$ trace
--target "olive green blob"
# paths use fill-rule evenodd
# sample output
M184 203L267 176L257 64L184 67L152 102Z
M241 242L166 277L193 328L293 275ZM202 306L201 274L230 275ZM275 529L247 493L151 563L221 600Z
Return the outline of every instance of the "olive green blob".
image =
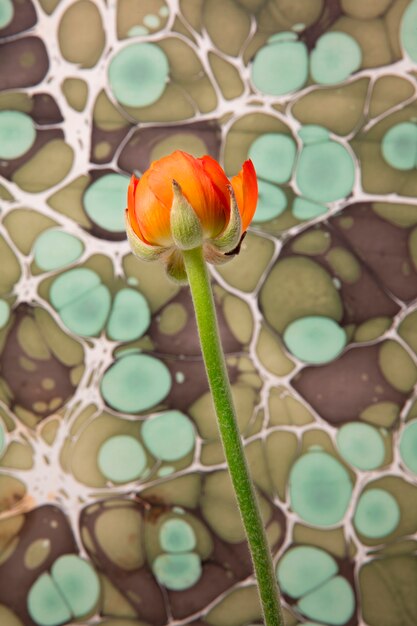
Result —
M298 256L283 259L275 264L265 282L260 294L260 300L266 319L276 331L282 334L288 325L295 319L310 316L323 316L338 320L342 319L343 311L341 298L328 272L323 269L317 262L305 257Z
M14 13L14 8L13 4L11 0L1 0L0 5L0 28L2 29L9 25L13 19Z
M156 45L149 43L138 43L129 45L116 54L109 65L109 76L110 86L117 100L123 105L137 107L147 106L157 101L164 91L168 76L169 68L167 59L163 51Z
M52 578L48 573L43 573L35 582L30 589L27 600L28 612L34 622L40 626L55 626L65 623L71 619L71 613L64 599Z
M304 43L290 40L294 38L294 33L288 33L288 39L272 40L256 54L252 67L252 80L255 87L260 91L266 94L276 96L288 94L300 88L305 84L308 74L308 53L307 48ZM279 35L285 35L285 33L279 33Z
M297 219L302 221L309 220L324 214L327 212L327 207L308 200L304 198L300 197L296 197L292 205L292 213Z
M413 169L417 166L417 124L410 122L403 122L394 126L387 131L382 140L381 150L384 158L387 163L396 169L405 171Z
M25 114L19 111L13 111L5 110L0 112L0 159L14 159L19 157L26 153L32 146L36 137L36 133L32 118ZM0 21L2 16L1 15L2 8L0 5Z
M305 615L310 618L318 620L331 625L337 626L345 624L353 615L355 608L355 599L353 591L350 585L346 579L340 576L336 576L308 594L301 599L298 604L299 610Z
M362 59L362 52L360 47L354 38L345 33L339 32L333 32L325 34L318 39L315 49L312 51L310 59L311 64L310 69L312 77L318 84L329 85L344 81L353 72L360 68Z
M296 152L296 146L294 141L289 135L278 133L268 133L257 138L250 147L248 155L255 167L258 177L270 182L277 183L285 183L290 179L294 163Z
M335 560L326 552L318 548L309 546L301 546L292 549L285 554L278 564L277 569L277 576L280 587L283 592L293 598L299 598L308 593L332 577L337 574L338 568Z
M382 489L369 489L360 496L354 517L354 523L357 530L366 537L374 539L385 537L395 530L399 524L401 515L399 506L395 498L389 493Z
M100 585L98 577L92 566L86 561L75 555L68 554L62 556L56 560L51 569L51 574L54 581L69 607L76 618L82 617L88 614L95 606L98 600L100 593Z
M258 182L258 193L259 191L257 208L253 220L255 222L266 222L280 215L285 209L287 205L287 199L283 191L276 185L260 180Z
M161 546L166 552L175 553L181 553L190 551L194 549L196 545L196 539L195 534L191 526L183 520L177 518L168 520L161 527L159 537Z
M403 462L410 471L417 475L417 420L414 420L406 425L402 433L399 446L401 458Z
M352 492L352 485L349 475L346 470L333 456L321 451L311 451L299 458L291 470L289 480L291 507L303 520L314 525L325 527L341 522L347 509Z
M83 268L77 268L64 273L55 280L51 287L50 296L53 306L59 311L61 318L67 327L73 332L80 335L89 336L97 335L102 329L109 313L111 301L110 293L107 287L101 284L99 276L91 270Z
M115 297L112 308L107 327L108 336L117 341L130 341L141 337L148 327L150 323L150 310L146 299L139 293L135 290L126 288L119 291Z
M40 269L47 271L61 268L70 264L77 260L81 255L83 251L83 244L75 236L59 230L49 229L42 233L36 240L34 248L34 255L35 261Z
M415 62L417 62L417 40L416 36L417 22L417 1L413 0L408 6L404 14L401 22L400 33L401 40L405 50L411 59Z
M353 189L355 172L354 162L348 151L341 144L331 141L304 146L297 167L297 184L302 194L308 198L319 203L335 201L349 195Z
M168 369L159 359L141 354L129 354L115 362L104 374L101 384L101 391L106 402L112 407L120 411L128 413L134 413L146 410L160 402L165 398L171 387L171 377Z
M7 323L10 317L10 307L8 303L4 300L0 300L0 329L4 327Z
M195 442L195 431L191 421L187 416L177 410L172 410L160 414L145 421L142 428L142 434L143 440L149 450L155 457L165 461L175 461L180 459L187 455L193 449Z
M345 347L347 339L345 331L333 320L327 317L313 316L308 316L296 320L287 327L283 335L284 341L290 352L303 361L316 364L327 363L333 360L339 356Z
M153 563L152 569L159 583L168 589L175 591L180 591L191 588L199 579L202 571L200 558L194 553L185 553L181 554L164 554L157 557Z
M361 470L372 470L380 467L384 460L385 454L385 448L383 439L378 430L370 425L361 423L349 423L341 427L337 434L337 442L340 453L345 460L353 466Z
M126 435L119 435L109 438L100 448L98 458L98 464L101 471L105 476L114 482L118 483L125 482L137 479L142 473L146 466L146 455L142 446L134 437Z
M380 368L386 380L396 389L404 393L410 392L413 388L417 381L417 367L406 350L397 342L392 340L388 340L383 343L380 349L378 359Z
M85 210L88 215L97 225L110 232L121 232L125 230L124 217L126 205L127 190L129 181L128 177L114 173L110 173L101 177L91 184L86 191L84 197L84 204Z

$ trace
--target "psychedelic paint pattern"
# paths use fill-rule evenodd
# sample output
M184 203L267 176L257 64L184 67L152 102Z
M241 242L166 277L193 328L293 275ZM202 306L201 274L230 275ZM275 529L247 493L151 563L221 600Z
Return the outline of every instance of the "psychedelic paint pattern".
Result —
M239 257L212 272L220 325L247 455L253 472L283 594L287 626L415 626L417 622L417 174L417 0L0 0L0 625L5 626L57 626L63 624L118 626L255 626L261 619L250 563L219 440L200 353L188 290L166 280L161 265L140 263L130 253L122 221L129 175L143 172L151 161L178 149L219 159L231 177L250 156L259 175L260 202Z

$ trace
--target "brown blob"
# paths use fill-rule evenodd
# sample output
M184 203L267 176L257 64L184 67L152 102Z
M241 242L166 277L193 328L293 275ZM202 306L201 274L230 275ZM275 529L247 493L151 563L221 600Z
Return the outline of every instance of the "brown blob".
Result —
M24 524L19 533L19 540L11 558L7 559L0 567L0 604L4 603L9 608L20 618L25 626L37 626L28 614L26 600L28 592L35 581L42 573L49 570L56 559L64 554L76 554L78 550L68 520L58 507L47 505L35 509L26 514ZM49 540L50 550L40 566L35 568L29 568L25 566L25 557L30 546L40 540Z
M205 121L188 124L180 124L173 126L162 126L151 128L140 129L136 132L133 135L122 151L118 161L119 166L128 173L138 170L144 172L150 165L152 151L159 142L173 135L182 134L187 134L194 135L198 138L207 146L207 154L209 154L218 160L220 145L220 130L216 121Z
M73 394L74 388L70 380L70 369L61 362L50 352L34 320L34 310L27 305L20 305L14 315L14 321L9 331L0 359L0 374L7 384L12 394L9 405L12 409L17 405L36 414L39 419L47 417L44 408L59 395L61 399L60 406ZM28 357L28 346L21 343L23 325L28 326L26 320L30 323L30 328L24 336L32 337L41 351L38 356L30 355L36 366L34 371L28 372L22 364L22 357ZM55 385L53 389L45 389L42 383L45 378L54 379Z
M343 212L344 217L349 216L354 220L350 229L341 229L337 218L331 220L331 224L339 233L374 276L381 286L403 301L408 302L414 299L417 295L417 273L410 262L408 242L411 229L401 228L380 218L369 205L354 205ZM406 274L403 270L404 261L408 264L409 270Z
M21 0L13 2L13 17L10 23L5 27L0 30L0 38L4 37L8 37L27 30L35 25L37 21L36 12L32 3L31 0Z
M293 379L292 385L311 405L324 419L333 424L343 423L352 420L357 420L361 412L377 402L392 402L402 405L406 399L406 395L395 390L384 378L378 364L380 345L355 348L349 350L338 359L326 365L313 367L306 367ZM378 384L383 390L382 394L375 395L375 388Z
M0 48L0 90L20 88L32 86L38 84L45 76L49 67L49 63L48 54L45 45L41 39L37 37L32 36L11 41L3 44ZM28 64L29 58L33 58L34 64Z

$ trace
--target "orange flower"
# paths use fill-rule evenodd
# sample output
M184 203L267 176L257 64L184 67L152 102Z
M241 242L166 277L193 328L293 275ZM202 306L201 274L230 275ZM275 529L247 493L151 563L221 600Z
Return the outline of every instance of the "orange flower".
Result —
M240 173L229 181L220 165L210 156L196 158L184 152L178 151L153 163L140 179L132 176L128 191L128 206L126 212L126 224L128 236L134 253L145 261L160 258L166 263L169 273L180 280L184 272L181 266L181 251L202 245L206 260L213 263L225 262L231 258L236 250L253 217L256 207L258 193L256 175L252 162L246 160Z

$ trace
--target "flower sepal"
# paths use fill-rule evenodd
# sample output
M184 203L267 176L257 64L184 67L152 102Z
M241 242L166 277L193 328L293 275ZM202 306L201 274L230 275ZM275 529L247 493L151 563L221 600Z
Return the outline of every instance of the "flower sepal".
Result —
M181 187L176 180L172 180L173 200L170 213L170 218L171 234L177 248L181 250L189 250L201 246L203 239L203 232L201 223L193 208L183 194Z
M242 236L242 222L234 191L232 186L228 184L228 188L230 199L230 213L229 220L224 230L216 237L210 240L209 243L220 253L229 253L236 249L238 246ZM226 258L224 262L231 259Z

